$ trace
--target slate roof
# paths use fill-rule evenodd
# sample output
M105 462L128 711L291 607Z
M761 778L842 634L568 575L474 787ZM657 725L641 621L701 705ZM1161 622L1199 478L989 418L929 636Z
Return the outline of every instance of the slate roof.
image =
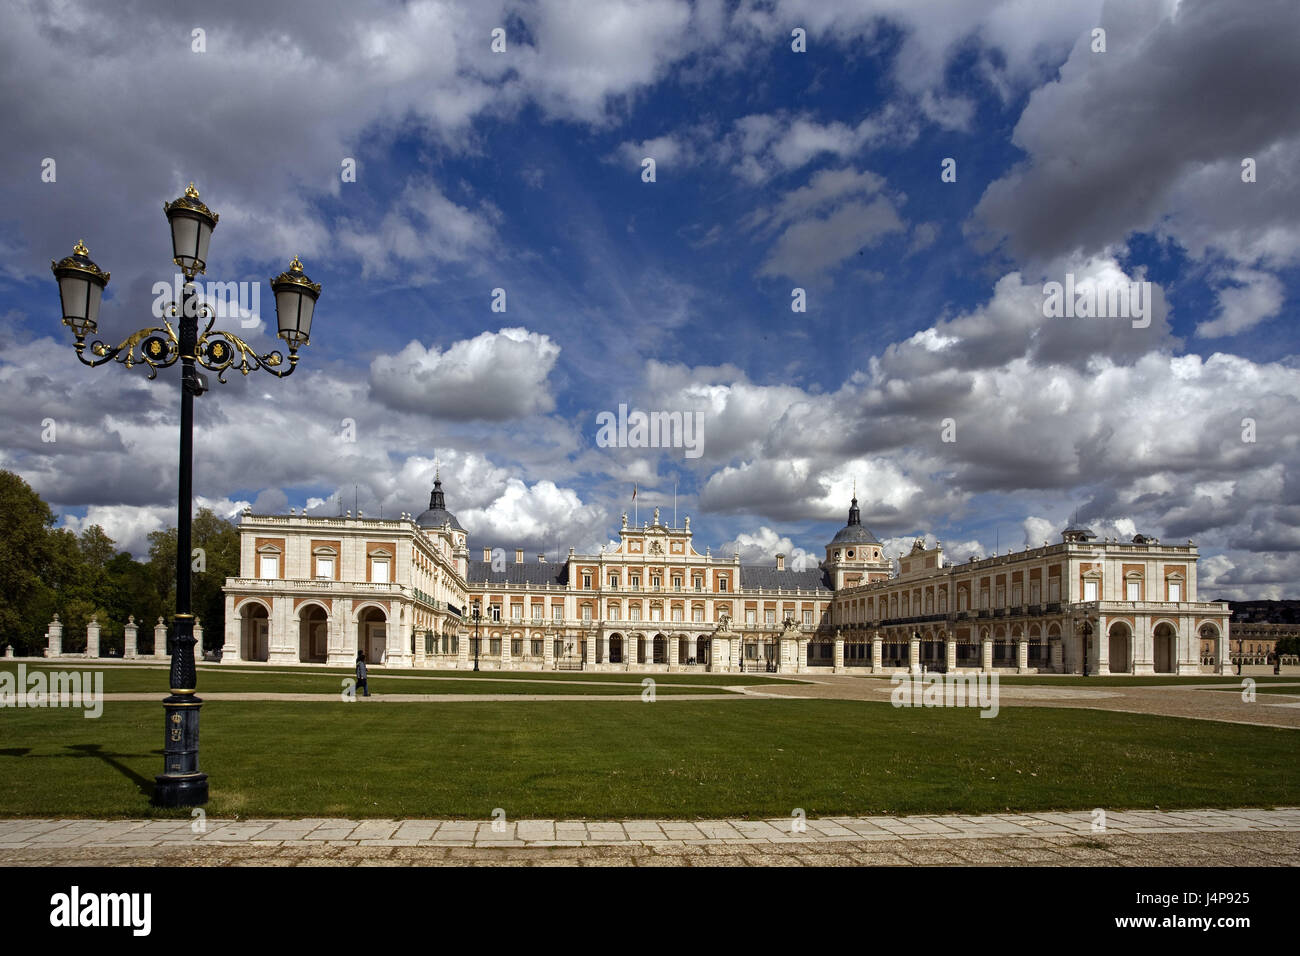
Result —
M772 565L741 565L740 584L744 590L774 590L778 588L789 590L798 589L831 591L829 577L821 568L801 571L789 570L778 570Z
M545 563L539 562L507 563L502 571L493 571L491 562L470 560L468 564L467 584L504 584L538 586L553 585L563 586L567 584L567 563Z

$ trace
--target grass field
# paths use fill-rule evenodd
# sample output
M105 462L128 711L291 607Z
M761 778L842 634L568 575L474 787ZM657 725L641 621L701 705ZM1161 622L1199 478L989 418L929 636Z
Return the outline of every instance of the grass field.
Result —
M1009 708L990 720L969 709L895 709L886 703L756 699L660 703L488 702L469 704L208 702L202 712L202 768L212 776L209 812L220 816L490 818L493 808L504 808L509 818L733 817L786 816L799 807L809 815L940 812L971 813L1060 809L1295 805L1300 802L1300 767L1292 730L1085 710ZM157 703L108 703L102 718L88 721L78 710L0 710L0 816L146 816L153 776L161 770L162 710Z
M641 694L644 674L612 674L497 672L402 671L398 672L371 670L368 685L372 694L459 694L598 695ZM220 666L200 669L198 684L200 694L207 692L318 693L324 695L338 695L351 671L292 670L282 671L254 668L228 670ZM168 672L165 666L92 665L78 662L74 665L25 665L28 675L37 670L92 671L104 673L104 693L167 693ZM723 685L734 684L730 675L716 675L708 682L699 675L654 674L656 694L672 695L724 693ZM751 678L745 684L794 683ZM0 670L16 672L16 665L5 661Z

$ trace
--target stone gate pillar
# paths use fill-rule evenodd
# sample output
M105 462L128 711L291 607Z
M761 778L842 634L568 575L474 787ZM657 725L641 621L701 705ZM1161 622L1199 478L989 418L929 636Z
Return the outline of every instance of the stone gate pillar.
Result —
M544 636L543 651L543 669L548 671L554 669L554 648L555 636L554 632L547 631Z
M96 617L93 617L87 625L87 643L86 656L96 660L100 655L100 637L101 627Z
M62 640L63 626L56 612L47 628L47 640L46 657L57 657L62 656Z
M154 629L154 641L153 658L165 659L168 657L167 650L167 627L162 616L159 617Z
M203 628L200 620L196 618L193 630L195 639L194 653L196 663L203 661L204 646L203 643Z
M873 632L872 645L871 672L875 674L883 673L883 640L878 631Z
M137 633L138 629L132 614L128 619L127 623L124 627L124 653L123 655L125 659L133 659L138 656L137 641Z
M909 650L909 673L918 675L921 671L920 656L920 638L913 636L909 638L908 646Z
M840 674L845 672L844 655L844 639L841 631L837 629L835 634L834 645L834 673Z
M1018 672L1023 673L1028 672L1028 644L1023 636L1017 643L1017 664Z
M957 643L954 635L949 635L946 640L945 653L945 662L949 672L955 671L957 667Z
M991 639L984 639L981 643L981 669L985 672L991 672L993 669L993 644Z

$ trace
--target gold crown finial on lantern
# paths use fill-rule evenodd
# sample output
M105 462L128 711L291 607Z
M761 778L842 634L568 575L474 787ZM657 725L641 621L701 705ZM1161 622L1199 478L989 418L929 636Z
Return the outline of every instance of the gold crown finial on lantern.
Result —
M78 243L74 246L73 254L88 257L89 253L87 248L84 244L84 240L79 239Z
M184 194L187 198L194 199L199 198L199 194L192 180L187 187Z
M303 266L297 254L295 255L290 265L291 272L302 273L303 271Z

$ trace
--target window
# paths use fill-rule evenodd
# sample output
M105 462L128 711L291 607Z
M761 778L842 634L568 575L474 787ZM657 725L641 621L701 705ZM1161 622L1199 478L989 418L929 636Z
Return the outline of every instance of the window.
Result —
M1098 600L1098 590L1099 581L1092 579L1084 581L1084 595L1083 600L1089 602Z
M641 621L641 610L640 606L635 606L635 605L629 608L630 614L630 621Z
M655 606L651 608L650 615L650 621L662 621L662 607Z
M1022 605L1023 591L1021 585L1018 584L1013 586L1012 591L1012 605L1018 607Z
M765 612L765 624L775 624L775 609L767 609Z
M1172 602L1177 602L1181 601L1181 582L1171 580L1168 583L1168 600Z
M583 621L591 621L591 605L584 604L581 611Z
M610 589L617 590L618 586L618 580L617 576L610 575L608 579L608 586Z
M1032 582L1030 588L1030 603L1036 605L1040 603L1041 589L1039 582Z
M1059 576L1054 576L1048 578L1048 602L1056 602L1060 600L1060 581Z
M1141 582L1137 579L1130 579L1126 584L1127 592L1126 599L1131 602L1137 602L1141 601Z
M371 569L371 582L385 584L389 583L389 562L387 558L372 558Z
M563 620L563 605L557 604L552 607L553 613L553 620L558 621Z
M683 619L683 612L681 608L676 607L672 609L672 620L675 622L681 622Z
M264 554L260 556L259 571L259 577L265 579L273 579L279 577L279 557L275 554Z
M653 575L651 579L651 583L654 590L659 590L661 586L661 577L657 575Z
M620 620L621 611L619 606L615 604L610 604L608 610L608 619L616 621Z
M998 586L996 590L996 598L997 602L996 606L1000 608L1005 606L1005 598L1006 594L1004 586Z
M990 605L990 593L988 588L983 588L980 593L981 609L988 609Z
M498 604L492 604L490 607L490 617L492 621L499 622L501 619L501 606Z
M745 619L747 624L752 624L756 623L756 610L751 608L752 609L746 609L745 614Z
M693 577L693 586L695 591L699 592L703 590L703 578L699 576Z
M682 588L682 577L673 577L673 586L675 590L680 591Z
M318 556L316 559L316 572L315 577L319 579L332 579L334 574L333 557L322 557Z
M803 610L803 622L804 626L812 626L812 610Z
M964 611L967 609L967 591L964 589L959 589L958 594L958 611Z
M634 589L640 589L640 575L630 575L630 587Z
M728 581L726 577L719 578L719 586L718 590L722 593L726 593L728 589Z
M544 609L542 604L534 604L532 607L532 620L539 622L543 620L543 615Z
M582 574L583 589L591 589L592 583L591 585L592 579L590 574Z
M512 604L511 609L511 616L514 621L518 621L522 620L523 612L522 604Z
M704 622L704 615L703 608L695 607L692 611L692 622Z

